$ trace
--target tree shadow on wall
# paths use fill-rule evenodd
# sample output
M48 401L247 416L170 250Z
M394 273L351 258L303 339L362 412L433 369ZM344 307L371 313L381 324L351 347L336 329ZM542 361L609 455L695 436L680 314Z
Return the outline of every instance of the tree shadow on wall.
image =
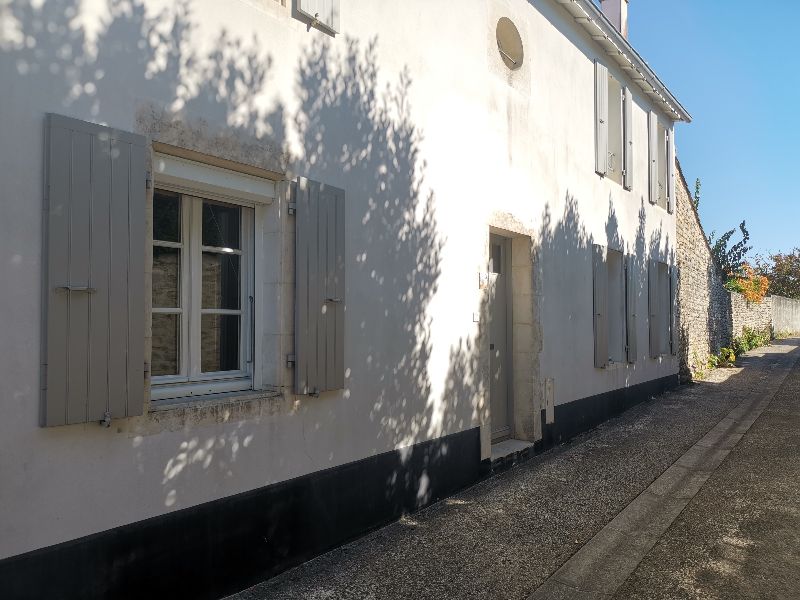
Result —
M347 38L344 48L335 48L329 41L313 43L300 61L295 89L302 103L294 121L306 154L294 161L295 170L346 189L348 354L345 358L349 428L353 431L376 432L365 450L374 455L399 447L393 458L396 462L382 492L392 509L392 518L430 503L461 483L444 468L443 459L450 451L448 438L441 437L476 426L483 401L476 338L467 328L449 350L449 366L442 392L435 389L431 365L432 351L430 303L438 289L445 237L436 218L434 193L425 182L426 166L419 156L422 134L412 121L409 100L411 76L405 69L394 83L379 89L377 39L364 43ZM365 482L364 498L376 492ZM478 462L477 447L471 460ZM307 402L326 402L324 397ZM413 448L415 443L433 440Z
M257 39L244 41L222 29L206 53L198 51L191 42L196 26L190 5L184 1L153 15L140 0L109 0L106 18L92 32L80 23L78 0L9 1L1 10L14 34L2 42L0 70L5 80L21 83L10 99L13 114L23 114L26 89L46 94L58 111L81 119L119 123L131 123L141 101L154 104L177 121L202 120L211 134L221 132L230 139L287 152L283 144L292 126L304 151L285 160L295 171L346 189L347 349L347 389L335 412L324 405L331 397L302 398L291 408L282 405L280 417L242 405L146 415L126 421L133 458L129 484L136 504L151 506L153 490L160 491L165 513L216 498L223 481L234 481L233 489L256 485L246 474L261 473L259 481L273 481L272 472L286 473L289 453L306 473L368 456L391 474L347 488L309 487L302 496L283 496L256 513L248 528L215 534L219 545L192 568L168 547L159 549L171 557L152 567L151 581L181 577L207 595L233 573L219 569L223 553L239 559L236 569L263 577L344 540L437 499L475 478L476 472L455 473L444 469L444 460L462 455L478 470L479 445L457 446L445 435L475 427L484 409L478 326L469 326L443 351L450 362L436 372L443 381L431 381L432 338L429 305L438 288L444 238L434 210L434 192L425 184L425 165L419 155L422 136L412 119L408 99L412 76L404 70L393 84L380 88L375 41L314 42L301 57L296 74L297 112L288 117L279 97L266 110L256 97L269 85L272 60ZM328 511L317 523L308 522L298 515L305 505ZM65 504L96 510L76 489L74 501L63 497ZM296 506L297 520L280 522L280 509ZM186 531L181 543L205 544L198 532ZM323 454L320 441L305 442L305 431L330 443ZM298 447L275 446L272 438L297 440ZM372 498L382 496L389 510L376 511ZM353 527L325 537L350 518ZM65 469L90 469L88 463L63 465ZM289 433L272 436L276 423ZM432 438L431 442L408 451L410 445ZM165 431L179 434L163 442ZM132 591L146 584L129 582ZM134 520L149 515L135 510ZM113 514L107 526L120 519Z
M544 281L549 282L543 298L542 324L549 356L568 357L581 369L594 369L593 278L592 245L596 244L631 255L632 277L637 347L636 362L624 364L624 369L607 372L595 371L602 374L610 388L632 385L636 371L642 369L649 356L648 345L648 258L669 259L662 249L669 241L663 237L660 226L647 236L647 213L643 199L638 212L638 221L634 235L628 240L623 232L628 229L621 227L614 200L610 197L603 231L597 238L589 232L581 217L581 209L576 198L567 192L563 204L563 213L555 219L547 206L544 210L539 235L540 247L537 258L540 262ZM555 383L561 386L561 397L576 398L588 395L580 386L581 382L570 379ZM602 416L603 407L592 407L598 414L574 415L574 426L580 428L583 418L588 423ZM621 307L609 306L609 310L619 310L621 328L626 317ZM548 365L550 371L542 374L550 377L558 366ZM621 332L618 338L624 344L626 332ZM621 290L619 298L625 299ZM624 346L619 351L624 355ZM612 412L618 409L609 407Z

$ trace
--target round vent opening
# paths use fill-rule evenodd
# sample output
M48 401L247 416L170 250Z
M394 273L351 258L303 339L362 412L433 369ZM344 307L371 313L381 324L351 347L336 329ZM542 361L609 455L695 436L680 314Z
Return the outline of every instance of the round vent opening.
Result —
M523 60L523 47L520 35L516 27L510 19L503 17L497 22L496 34L498 50L503 61L509 69L514 70L521 68Z

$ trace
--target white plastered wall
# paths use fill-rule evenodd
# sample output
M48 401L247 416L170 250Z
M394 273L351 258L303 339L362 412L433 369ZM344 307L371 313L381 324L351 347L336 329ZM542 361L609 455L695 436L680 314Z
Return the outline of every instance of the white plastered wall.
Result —
M0 558L31 550L480 425L486 403L475 313L481 311L477 272L485 267L485 240L494 214L511 214L532 237L542 279L537 298L541 332L540 377L553 379L557 404L677 372L673 358L647 359L647 320L638 319L640 357L635 366L602 371L592 368L590 246L616 236L629 251L672 253L675 219L647 202L646 102L637 91L634 114L635 176L632 193L594 174L593 60L600 52L551 0L464 1L455 12L446 3L342 1L342 33L333 38L291 17L291 11L273 0L197 0L179 18L182 34L171 27L174 3L149 0L111 14L103 0L75 2L74 13L63 13L63 3L19 1L3 7L0 76L5 83L0 116L0 167L4 175L5 216L0 222L0 316L4 340L0 348ZM107 429L93 424L45 429L38 427L44 114L50 111L134 131L165 111L182 125L170 134L172 142L223 155L250 155L252 164L318 179L347 190L346 390L312 399L286 394L202 408L180 407L114 423ZM524 67L510 75L494 49L494 24L501 15L514 20L526 48ZM291 323L291 268L284 262L271 288L281 323ZM290 221L278 218L264 244L291 256ZM285 328L268 332L292 343ZM284 356L264 356L282 370ZM640 315L646 314L646 296L640 296ZM358 68L348 72L348 51ZM541 402L534 381L532 402Z

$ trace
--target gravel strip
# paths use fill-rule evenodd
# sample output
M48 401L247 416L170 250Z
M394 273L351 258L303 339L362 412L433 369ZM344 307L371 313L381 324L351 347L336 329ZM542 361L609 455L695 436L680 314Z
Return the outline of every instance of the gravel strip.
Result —
M231 597L241 600L268 599L401 599L526 598L572 555L744 398L758 390L759 373L775 359L771 353L745 358L746 368L754 376L738 377L741 368L713 371L707 381L682 387L639 406L573 441L359 540Z

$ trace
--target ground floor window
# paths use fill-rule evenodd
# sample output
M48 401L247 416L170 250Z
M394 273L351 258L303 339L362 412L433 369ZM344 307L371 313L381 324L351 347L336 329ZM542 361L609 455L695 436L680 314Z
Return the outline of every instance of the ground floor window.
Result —
M626 359L626 304L627 300L625 274L624 257L623 253L609 248L607 252L608 298L608 345L609 363L623 363Z
M153 202L153 227L151 396L154 400L247 389L253 385L253 302L254 298L253 209L243 205L222 202L157 188Z

